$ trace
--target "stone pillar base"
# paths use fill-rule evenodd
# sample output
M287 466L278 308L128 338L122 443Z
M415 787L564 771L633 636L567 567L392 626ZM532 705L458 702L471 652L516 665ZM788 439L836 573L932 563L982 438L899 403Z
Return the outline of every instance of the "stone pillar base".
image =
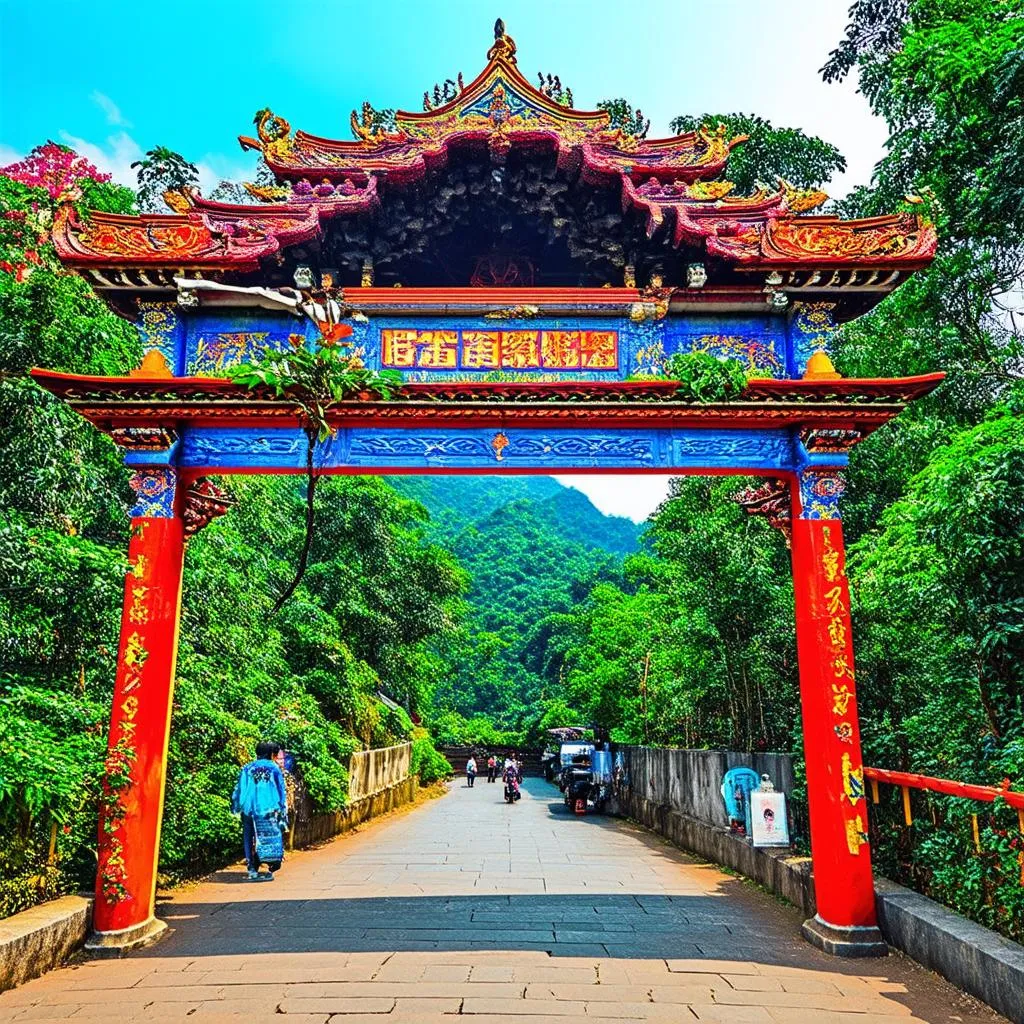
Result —
M164 921L152 917L141 924L115 931L93 932L84 944L84 949L95 958L116 958L124 955L132 950L153 944L161 938L169 927Z
M817 916L804 922L801 929L804 938L813 945L831 955L850 958L879 957L888 955L888 947L877 927L863 926L840 927L829 924Z

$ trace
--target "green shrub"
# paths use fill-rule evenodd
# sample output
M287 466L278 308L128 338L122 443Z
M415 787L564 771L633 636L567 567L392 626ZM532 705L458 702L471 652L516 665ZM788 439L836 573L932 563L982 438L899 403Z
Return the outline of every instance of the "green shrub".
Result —
M741 363L734 359L720 359L706 352L675 353L666 360L665 375L668 379L679 381L678 397L688 400L707 403L725 401L738 395L746 385L746 371Z
M414 733L411 756L411 774L419 776L421 785L429 785L442 779L450 777L453 773L453 768L444 755L437 751L431 738L424 729L416 729Z
M56 867L47 867L39 869L38 873L0 880L0 920L47 901L52 900L75 890L74 879L68 877Z

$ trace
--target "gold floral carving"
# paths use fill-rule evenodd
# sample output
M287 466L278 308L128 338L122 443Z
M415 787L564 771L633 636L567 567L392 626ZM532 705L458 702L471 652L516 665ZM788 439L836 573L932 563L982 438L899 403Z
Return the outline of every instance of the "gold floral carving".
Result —
M684 187L686 197L692 200L701 201L713 201L722 199L734 190L735 184L728 181L697 181Z
M212 236L205 226L191 222L143 224L136 221L129 221L123 224L114 223L107 219L96 218L82 226L77 239L83 248L93 252L120 256L153 258L156 254L176 259L201 253L213 246Z
M778 178L779 183L784 195L788 209L793 213L801 213L808 212L820 206L828 200L829 196L824 192L810 188L799 188L784 179Z
M799 258L808 255L819 255L840 258L897 257L915 248L920 238L919 225L900 224L876 228L866 228L840 223L802 223L799 218L771 221L767 227L768 240L773 248L783 255Z

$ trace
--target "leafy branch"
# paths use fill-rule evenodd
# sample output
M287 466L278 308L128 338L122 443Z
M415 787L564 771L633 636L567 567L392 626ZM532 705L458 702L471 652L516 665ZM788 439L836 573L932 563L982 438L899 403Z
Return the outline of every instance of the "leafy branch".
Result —
M352 327L346 324L321 323L321 336L310 350L303 334L290 335L290 350L266 350L258 362L241 364L229 372L230 379L250 390L272 390L276 396L288 398L299 407L300 425L306 437L306 470L307 484L304 539L294 577L275 602L270 615L276 615L295 590L305 573L311 548L315 523L314 502L318 478L315 472L314 457L316 445L334 436L337 430L329 422L330 409L336 403L350 398L389 400L402 384L401 375L395 371L376 371L366 368L359 356L352 351L351 343L342 340L352 335Z
M722 359L705 352L681 352L665 357L659 345L651 365L644 372L631 375L630 380L669 380L679 384L675 396L680 400L701 403L713 403L727 401L739 395L747 385L747 370L741 361L732 358Z

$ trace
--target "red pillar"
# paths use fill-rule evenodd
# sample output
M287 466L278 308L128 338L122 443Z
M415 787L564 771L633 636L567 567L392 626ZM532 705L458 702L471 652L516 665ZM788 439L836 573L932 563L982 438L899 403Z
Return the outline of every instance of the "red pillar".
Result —
M833 954L849 956L885 955L888 950L877 927L857 708L849 594L841 523L838 518L794 518L792 522L792 558L803 731L817 915L802 928L807 940Z
M104 795L101 806L98 867L92 948L130 948L154 939L166 926L154 918L156 878L178 634L184 542L184 534L173 469L160 468L137 471L131 483L140 499L133 512L129 552L129 570L126 574L120 642L109 735Z

